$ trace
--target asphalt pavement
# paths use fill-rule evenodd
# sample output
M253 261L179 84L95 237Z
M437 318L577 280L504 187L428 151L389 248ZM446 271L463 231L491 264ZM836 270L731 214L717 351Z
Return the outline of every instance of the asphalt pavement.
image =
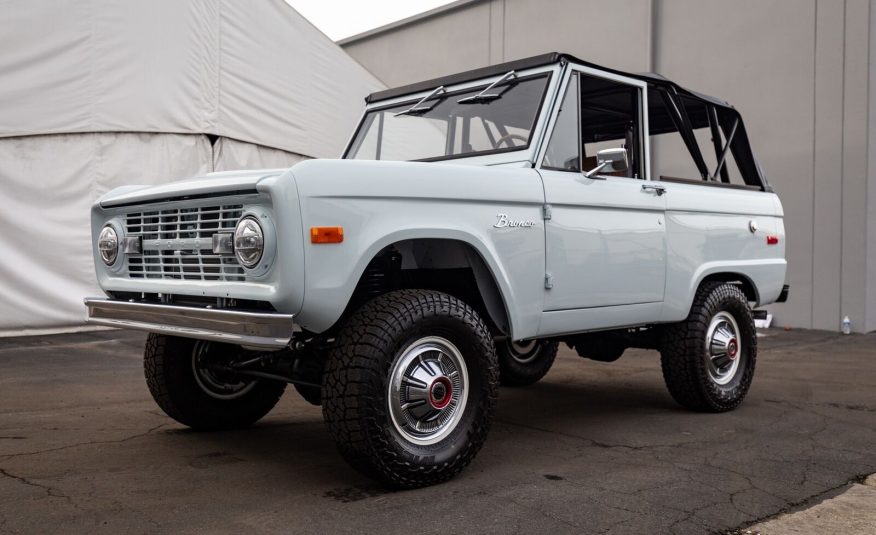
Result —
M632 350L610 365L581 359L565 348L545 380L529 388L501 390L497 417L486 444L471 466L448 484L411 491L390 492L349 468L336 452L317 407L309 406L290 387L276 409L258 425L242 432L194 433L166 417L151 400L142 373L143 334L117 331L0 340L0 533L231 533L535 533L719 533L742 529L790 510L806 507L839 495L876 470L876 334L843 336L827 332L770 330L762 339L757 372L749 397L737 411L720 415L687 412L674 404L663 384L657 352Z

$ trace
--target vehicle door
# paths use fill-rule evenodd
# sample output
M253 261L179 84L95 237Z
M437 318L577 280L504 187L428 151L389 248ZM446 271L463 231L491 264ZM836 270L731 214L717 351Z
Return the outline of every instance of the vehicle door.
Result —
M663 301L666 271L665 186L648 178L647 120L647 87L644 82L584 67L573 67L566 74L560 107L554 114L553 126L537 167L543 179L546 203L546 283L544 311L553 311L659 302ZM626 170L620 161L599 167L599 155L615 158L621 152L627 161Z

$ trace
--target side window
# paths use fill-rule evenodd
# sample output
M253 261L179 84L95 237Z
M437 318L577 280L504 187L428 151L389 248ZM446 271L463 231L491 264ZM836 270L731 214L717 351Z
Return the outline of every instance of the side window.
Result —
M580 140L578 116L578 74L573 74L570 78L566 93L562 101L552 135L548 144L542 166L545 168L564 171L580 172Z
M604 174L637 178L641 176L641 132L639 122L640 91L637 87L576 72L570 80L542 163L543 167L558 170L579 172L597 168L597 154L601 149L622 148L626 150L629 166L626 171Z
M743 127L738 114L732 109L715 105L707 101L684 95L672 98L662 89L650 88L649 93L649 135L652 176L656 179L679 179L693 181L703 181L762 189L763 185ZM682 116L686 116L690 126L692 148L688 147L681 133L686 128L681 126ZM694 155L698 152L702 159L703 171L696 165Z
M714 108L701 101L682 96L681 100L693 126L693 133L700 151L706 163L709 174L714 175L727 140L725 132L729 133L733 124L721 124L720 116ZM728 151L716 180L726 183L741 185L746 184L743 180L732 151Z
M639 119L640 91L638 87L592 76L580 74L581 104L581 135L583 147L581 168L586 171L597 167L597 151L613 148L622 148L626 150L629 166L626 171L605 174L612 176L623 176L633 178L640 178L641 140Z
M700 179L701 175L690 152L685 144L671 109L672 103L663 90L649 89L649 104L650 166L652 179L669 178L682 178L696 180Z

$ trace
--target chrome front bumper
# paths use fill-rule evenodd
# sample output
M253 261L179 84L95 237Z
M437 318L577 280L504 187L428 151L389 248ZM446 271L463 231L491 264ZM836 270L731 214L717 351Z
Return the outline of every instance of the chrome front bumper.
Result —
M100 325L139 330L163 334L258 347L279 349L288 345L293 334L293 315L273 313L246 312L233 310L190 307L110 300L102 298L85 298L85 304L88 310L88 323Z

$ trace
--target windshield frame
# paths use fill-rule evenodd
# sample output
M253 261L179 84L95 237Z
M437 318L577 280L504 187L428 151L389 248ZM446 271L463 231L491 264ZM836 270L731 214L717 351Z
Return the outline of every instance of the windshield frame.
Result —
M448 155L444 155L404 161L419 162L428 162L474 158L515 152L530 151L539 144L544 130L543 126L545 112L549 110L546 102L555 91L557 67L548 65L547 68L529 69L517 73L517 77L510 83L545 78L544 85L536 108L534 112L527 142L523 145ZM369 114L400 107L413 105L435 89L413 93L382 101L366 107L342 155L341 159L355 159L350 156L363 129L374 121L369 119ZM447 92L441 95L441 99L453 98L465 93L475 93L482 90L501 78L503 74L486 78L481 78L447 87ZM373 160L377 161L399 161L397 160ZM427 102L432 103L436 98ZM499 88L504 87L503 83Z

